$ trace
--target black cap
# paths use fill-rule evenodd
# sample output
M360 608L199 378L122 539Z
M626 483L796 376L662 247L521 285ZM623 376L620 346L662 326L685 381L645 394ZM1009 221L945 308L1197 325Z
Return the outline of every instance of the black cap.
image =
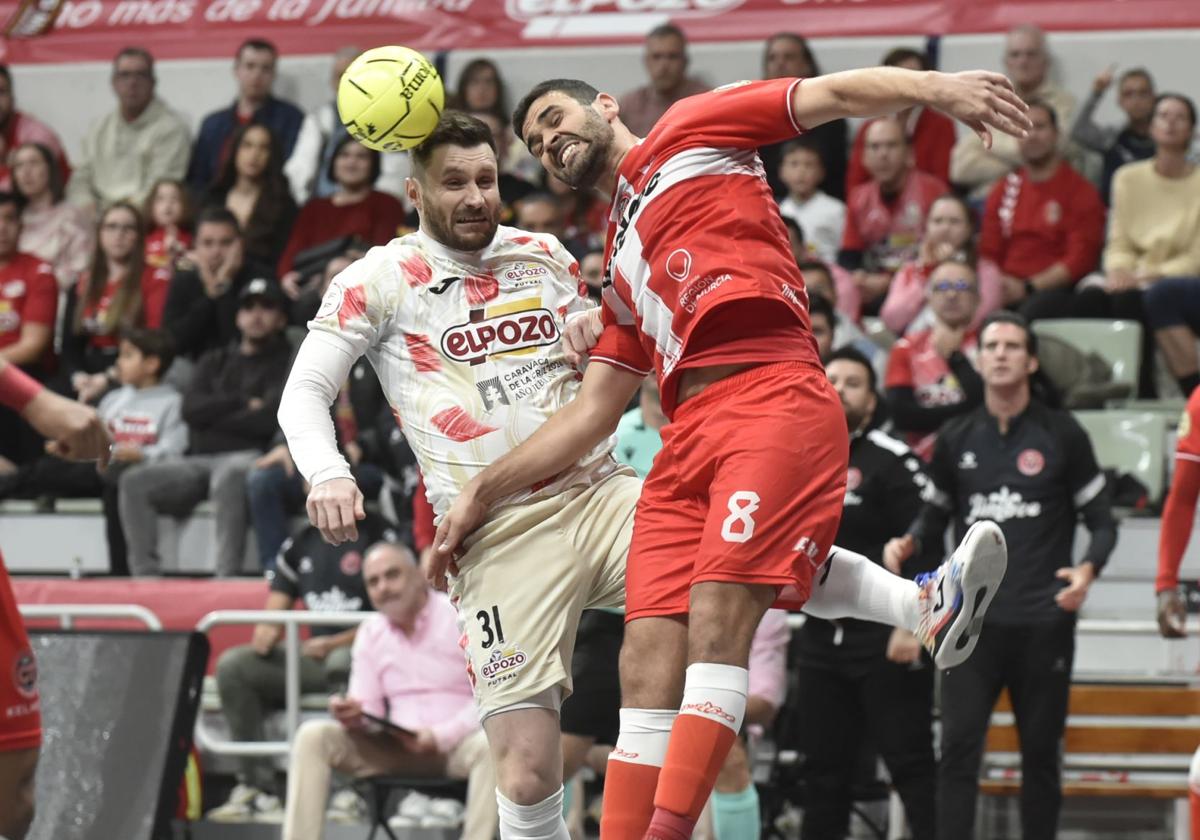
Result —
M256 300L260 300L268 305L282 310L286 308L287 299L280 285L272 280L260 277L250 280L241 290L238 297L239 301L239 307L244 307Z

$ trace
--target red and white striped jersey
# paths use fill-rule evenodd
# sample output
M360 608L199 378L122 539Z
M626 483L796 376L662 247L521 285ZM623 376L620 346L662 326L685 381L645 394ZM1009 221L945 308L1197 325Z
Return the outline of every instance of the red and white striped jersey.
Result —
M792 115L791 96L800 79L778 79L769 81L741 82L681 100L669 109L646 138L629 151L619 168L606 246L606 277L603 300L606 329L591 358L639 372L657 371L665 411L670 418L675 402L674 372L687 366L688 340L701 320L718 306L735 301L782 303L795 315L800 342L767 340L750 344L742 340L724 356L705 351L705 365L806 358L819 365L808 316L808 298L757 151L758 146L780 142L803 132ZM747 324L733 338L753 338L754 324Z

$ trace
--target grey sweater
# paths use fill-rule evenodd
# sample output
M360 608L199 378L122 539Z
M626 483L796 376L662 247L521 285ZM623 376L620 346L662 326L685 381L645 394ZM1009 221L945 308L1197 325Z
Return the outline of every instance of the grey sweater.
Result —
M179 392L169 385L161 384L142 389L126 385L108 393L99 403L98 412L110 431L115 445L134 444L141 446L146 461L159 460L171 456L180 456L186 451L188 443L188 429L181 412L182 398Z

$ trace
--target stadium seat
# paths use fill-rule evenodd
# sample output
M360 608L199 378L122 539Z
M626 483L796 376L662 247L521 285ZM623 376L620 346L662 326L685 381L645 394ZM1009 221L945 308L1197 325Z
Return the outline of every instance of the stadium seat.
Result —
M1142 325L1135 321L1099 319L1048 319L1036 321L1033 325L1034 332L1039 336L1052 336L1070 344L1085 353L1093 352L1111 364L1113 383L1128 383L1136 390L1140 360L1140 353L1142 338Z
M1074 414L1091 439L1100 466L1132 475L1144 484L1148 491L1150 504L1156 504L1161 500L1165 489L1165 471L1167 417L1160 412L1108 410L1104 411L1079 411Z

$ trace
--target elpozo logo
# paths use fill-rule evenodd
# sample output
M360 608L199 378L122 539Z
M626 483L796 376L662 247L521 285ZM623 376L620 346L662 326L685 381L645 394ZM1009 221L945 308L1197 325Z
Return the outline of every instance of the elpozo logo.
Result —
M494 650L488 660L480 670L480 674L489 681L495 680L505 674L518 671L528 662L528 655L515 644L502 650Z
M490 356L516 352L556 343L560 336L555 316L544 307L495 315L452 327L441 335L441 349L445 356L459 363L480 364Z

